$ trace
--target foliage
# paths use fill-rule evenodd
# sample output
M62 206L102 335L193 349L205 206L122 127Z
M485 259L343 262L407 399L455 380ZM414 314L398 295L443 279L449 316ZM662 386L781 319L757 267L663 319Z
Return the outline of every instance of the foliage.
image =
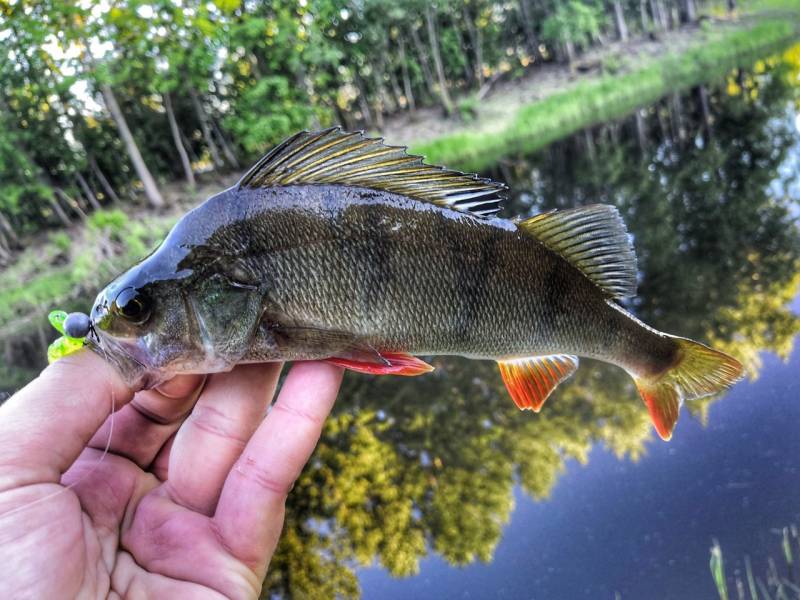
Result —
M715 75L720 76L732 69L751 65L757 58L783 48L795 38L794 25L781 20L769 20L747 30L729 32L717 39L693 46L681 54L663 56L629 73L603 77L579 84L522 108L508 119L499 132L494 122L490 129L461 132L441 137L431 142L412 146L412 151L425 155L429 162L453 165L465 170L479 171L489 166L499 158L515 152L532 152L582 128L627 114L640 106L655 101L668 92L684 90Z
M57 0L5 3L0 8L5 27L0 43L0 89L0 249L19 244L18 238L43 229L63 227L120 198L128 203L143 190L154 208L161 205L155 181L189 177L186 170L235 169L296 130L339 123L348 128L381 129L384 115L417 106L440 104L450 110L449 90L462 95L457 112L467 122L476 113L475 93L488 78L518 76L526 66L560 58L563 50L585 49L615 36L611 3L594 0L496 2L492 0L453 0L394 2L387 0L280 0L276 2L132 0L96 4ZM739 32L755 39L749 47L734 35L720 40L713 53L702 52L665 63L658 73L639 73L641 80L621 81L622 95L608 82L576 90L604 115L630 110L632 101L644 102L679 82L685 86L708 69L729 69L732 57L763 50L792 28L784 19L782 32ZM534 149L520 140L535 137L541 145L589 122L570 99L560 95L509 120L507 131L456 136L422 149L434 160L473 166L476 152L496 156L500 148ZM621 3L629 32L663 30L678 24L662 16L685 0L654 0L641 10L636 2ZM631 92L634 82L644 87L644 95ZM556 117L540 131L542 117ZM701 8L707 0L692 0Z

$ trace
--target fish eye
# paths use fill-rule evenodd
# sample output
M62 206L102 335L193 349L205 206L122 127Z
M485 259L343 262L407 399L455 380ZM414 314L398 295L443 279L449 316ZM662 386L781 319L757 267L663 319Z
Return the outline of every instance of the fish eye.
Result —
M151 305L148 297L139 290L129 287L121 290L114 301L113 309L127 320L136 324L140 324L147 320L150 315L151 309Z

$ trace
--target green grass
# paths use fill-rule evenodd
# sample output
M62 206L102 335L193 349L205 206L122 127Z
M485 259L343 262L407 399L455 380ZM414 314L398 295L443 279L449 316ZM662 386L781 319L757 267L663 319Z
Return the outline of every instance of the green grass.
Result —
M800 36L800 27L788 19L767 19L747 28L711 33L707 40L696 44L683 52L652 60L628 73L603 77L583 82L531 104L525 105L499 130L466 130L411 147L413 152L424 155L429 163L444 164L471 171L480 171L502 157L513 153L534 151L542 148L554 141L589 126L629 114L639 107L654 102L669 92L683 90L703 82L718 78L734 68L749 66L757 59L780 50ZM800 1L786 2L800 12Z
M6 336L20 333L39 323L38 319L45 319L48 312L56 308L69 309L95 291L120 271L145 255L165 236L176 217L150 217L131 219L119 209L94 213L87 222L87 226L70 238L63 232L51 235L50 241L30 247L13 265L0 272L0 334Z

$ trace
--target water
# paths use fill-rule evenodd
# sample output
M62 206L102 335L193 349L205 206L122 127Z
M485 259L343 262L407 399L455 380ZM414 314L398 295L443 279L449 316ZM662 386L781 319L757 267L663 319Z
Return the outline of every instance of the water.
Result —
M800 231L795 223L800 205L800 124L796 59L760 61L753 69L644 108L637 116L590 129L532 156L504 158L489 175L509 183L513 196L508 216L599 202L617 204L634 237L641 272L640 293L627 307L658 329L708 342L741 358L751 378L724 396L694 402L684 408L671 443L659 441L629 377L622 370L585 360L572 380L560 386L539 415L518 412L507 394L494 364L446 357L432 359L437 372L414 379L349 375L317 451L289 497L285 532L266 580L264 597L467 598L717 598L707 561L713 538L720 540L733 597L735 576L743 577L744 555L751 556L755 574L766 583L769 558L786 577L778 531L791 523L800 523L800 408L797 379L800 356L793 343L800 329Z

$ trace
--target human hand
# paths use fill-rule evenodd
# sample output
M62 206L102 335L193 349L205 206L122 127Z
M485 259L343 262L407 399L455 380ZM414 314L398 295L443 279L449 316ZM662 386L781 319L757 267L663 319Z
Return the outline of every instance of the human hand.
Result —
M257 598L284 523L284 500L319 439L323 423L331 409L342 378L342 369L326 363L302 362L293 365L271 410L266 414L277 385L281 364L241 365L230 372L207 376L181 375L154 390L136 392L126 387L114 369L94 353L84 350L51 364L40 376L0 407L0 583L3 597L60 598L82 597ZM109 417L112 395L117 406L112 429ZM109 454L100 460L110 434Z

